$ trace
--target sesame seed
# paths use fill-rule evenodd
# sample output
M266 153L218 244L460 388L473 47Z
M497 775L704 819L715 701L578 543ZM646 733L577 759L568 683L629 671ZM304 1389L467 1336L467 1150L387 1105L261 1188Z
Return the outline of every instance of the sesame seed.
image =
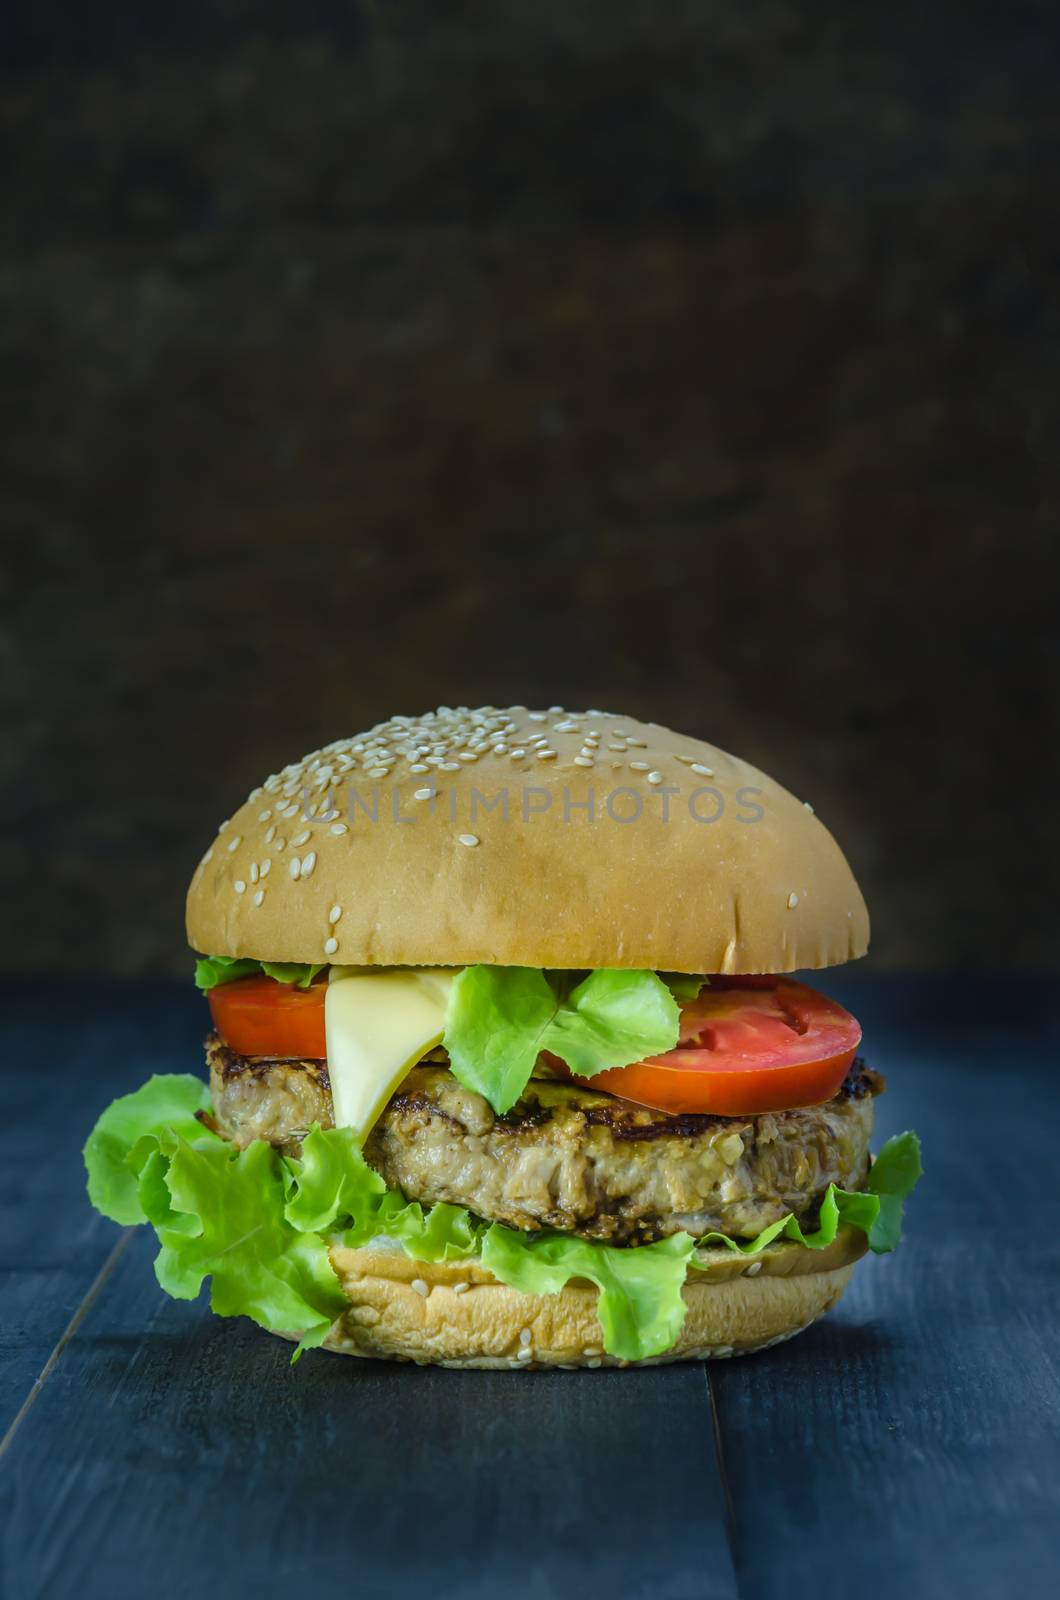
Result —
M663 775L661 771L656 770L648 773L647 780L650 784L656 785L663 782Z
M647 772L650 766L649 762L636 760L629 763L632 770L637 771L642 771Z
M510 754L513 759L520 759L525 757L526 753L525 749L521 748L518 748L511 751Z
M342 913L342 909L339 904L335 904L330 909L328 916L329 925L334 925L340 920Z
M249 871L249 878L251 883L257 883L259 876L259 868L258 863L252 861Z
M416 1278L411 1281L411 1288L423 1297L427 1298L430 1292L428 1284L422 1278Z
M290 842L294 846L300 846L308 842L311 836L311 831L307 829L292 838Z
M532 711L527 713L529 720L536 722L545 722L547 713L539 712Z
M583 767L592 767L594 763L593 757L581 754L573 758L574 764Z
M439 764L439 770L444 771L452 772L460 770L460 763L456 762L443 760Z
M626 753L627 748L624 744L610 743L607 747L609 751L620 753Z
M265 890L259 888L252 897L253 906L260 907L264 899Z
M413 799L420 800L426 800L432 798L435 791L428 787L416 789L413 793Z
M289 871L290 877L294 880L299 880L301 869L301 864L300 860L297 856L293 856L289 863Z
M259 874L261 878L266 877L271 868L271 858L265 858L261 863L259 869Z
M271 808L268 808L259 813L258 818L259 823L268 821L272 814Z
M530 1348L521 1348L516 1355L516 1360L520 1362L532 1360L533 1352Z
M338 947L338 939L331 935L324 943L323 949L326 954L331 955L337 951Z
M273 848L274 847L277 852L282 852L286 847L287 842L285 838L280 837L275 839Z
M593 1369L598 1369L602 1366L602 1362L600 1358L595 1358L588 1361L587 1364L588 1368Z
M714 770L707 766L698 762L692 762L690 765L692 771L702 776L711 777L715 775Z
M245 891L247 886L245 881L241 879L237 879L234 883L234 889L237 894L243 894Z
M554 749L548 748L540 748L535 752L538 759L547 760L556 758L557 753Z
M762 1270L763 1263L760 1261L753 1261L745 1270L745 1276L751 1276L755 1275Z
M305 878L312 874L315 866L317 857L315 851L310 851L302 860L300 877Z
M798 904L799 898L796 892L792 891L789 895L787 901L787 905L789 909L794 909Z
M218 824L218 833L225 831L229 825L229 819L227 819Z
M368 776L374 779L381 779L387 777L390 769L386 767L375 767L368 770Z
M298 815L299 808L297 802L283 809L282 814L285 818L290 819Z
M271 844L276 834L277 829L275 824L272 824L266 831L264 838L264 842Z
M459 752L459 761L472 762L477 761L478 757L478 753L474 751Z
M213 849L211 845L205 852L201 859L200 865L204 865L209 863L213 856Z
M468 1291L470 1287L469 1283L465 1281L460 1281L452 1285L453 1294L462 1294Z
M508 746L503 743L497 743L492 748L492 753L495 755L502 755L508 753Z
M646 741L630 736L626 736L626 741L629 746L638 748L642 748L646 747Z
M814 814L814 808L810 802L804 800L803 804L805 808L812 814Z
M519 1334L519 1340L521 1347L525 1348L531 1345L532 1338L531 1331L527 1328L523 1328Z
M410 765L410 772L417 773L424 773L429 771L429 767L423 761L417 761Z
M332 835L337 836L344 834L348 831L346 824L340 822L331 824L329 831Z
M619 728L614 728L610 730L612 737L619 739L625 740L627 736L624 730Z
M685 765L692 766L693 764L693 758L688 754L680 752L674 752L674 758Z
M235 852L241 842L241 836L236 835L228 842L227 847L229 853Z
M477 846L480 842L478 836L468 833L464 833L457 836L460 843L468 847L472 847Z

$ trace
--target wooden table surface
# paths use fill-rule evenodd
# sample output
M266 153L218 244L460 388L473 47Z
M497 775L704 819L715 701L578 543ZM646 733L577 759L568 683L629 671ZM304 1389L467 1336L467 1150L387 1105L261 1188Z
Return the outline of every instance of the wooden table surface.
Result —
M322 1594L330 1584L358 1597L643 1596L646 1600L1004 1596L1056 1592L1060 1583L1060 1383L1056 1366L1060 1261L1056 1215L1057 1038L1055 993L1043 985L902 981L839 973L828 986L861 1014L868 1060L891 1079L878 1113L881 1136L912 1124L922 1134L926 1169L897 1255L864 1263L840 1309L798 1340L745 1360L624 1372L459 1373L309 1355L292 1371L288 1347L245 1322L214 1319L202 1302L175 1304L156 1288L147 1230L122 1231L94 1215L84 1197L79 1148L100 1106L155 1071L195 1070L206 1016L194 990L176 987L49 986L5 991L2 1371L2 1591L7 1598Z

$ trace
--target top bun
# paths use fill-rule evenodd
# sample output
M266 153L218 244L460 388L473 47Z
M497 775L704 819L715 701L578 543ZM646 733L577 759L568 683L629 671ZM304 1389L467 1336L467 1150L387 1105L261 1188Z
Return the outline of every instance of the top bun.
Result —
M504 964L564 968L645 968L701 973L759 973L825 967L865 954L869 928L864 900L840 849L810 808L752 766L706 743L614 713L516 708L441 709L416 718L395 717L364 734L342 739L269 777L222 828L194 873L187 900L188 940L198 952L277 961L380 965Z

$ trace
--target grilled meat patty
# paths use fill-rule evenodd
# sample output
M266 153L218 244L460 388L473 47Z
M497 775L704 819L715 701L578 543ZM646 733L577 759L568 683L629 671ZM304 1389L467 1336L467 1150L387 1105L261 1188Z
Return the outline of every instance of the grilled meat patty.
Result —
M737 1238L750 1237L791 1210L800 1218L812 1215L830 1182L856 1190L866 1177L874 1095L884 1088L882 1077L856 1060L838 1095L823 1106L737 1118L662 1114L587 1088L557 1081L532 1080L512 1111L498 1117L483 1097L459 1084L439 1053L411 1071L384 1111L367 1142L365 1155L389 1183L423 1203L451 1202L526 1232L548 1227L618 1244L641 1243L682 1230L698 1235L716 1230ZM207 1044L216 1127L241 1147L260 1137L293 1152L311 1123L333 1126L330 1086L325 1061L239 1057L212 1034Z

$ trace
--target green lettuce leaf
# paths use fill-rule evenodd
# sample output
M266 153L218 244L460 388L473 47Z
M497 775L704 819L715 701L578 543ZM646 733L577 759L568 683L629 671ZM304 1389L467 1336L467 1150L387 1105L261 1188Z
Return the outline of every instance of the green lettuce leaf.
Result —
M286 1159L289 1187L285 1211L286 1220L298 1230L323 1233L342 1227L346 1245L357 1246L381 1236L400 1241L408 1254L416 1259L435 1261L466 1257L476 1252L476 1231L466 1210L442 1202L426 1210L417 1202L410 1202L398 1191L387 1189L386 1183L366 1162L351 1128L323 1130L314 1126L303 1141L301 1159Z
M193 1236L202 1229L198 1216L175 1209L167 1181L170 1163L168 1155L162 1153L161 1141L148 1158L141 1172L139 1182L139 1199L147 1220L157 1232L163 1228ZM171 1149L175 1147L175 1138L163 1133L163 1139Z
M168 1169L163 1177L175 1212L184 1216L177 1226L169 1220L156 1225L162 1248L154 1266L160 1286L175 1299L194 1299L209 1276L211 1309L220 1316L245 1315L272 1331L302 1334L297 1351L320 1344L348 1303L330 1263L326 1241L315 1232L299 1232L285 1216L285 1177L280 1154L265 1141L256 1141L236 1155L222 1140L196 1147L175 1136L167 1140Z
M824 1249L834 1242L840 1225L854 1226L867 1234L870 1249L877 1254L894 1250L900 1241L904 1202L922 1174L919 1140L914 1132L904 1132L887 1140L869 1171L867 1192L849 1192L830 1184L820 1208L817 1230L806 1234L792 1213L772 1223L750 1241L738 1241L714 1231L696 1242L702 1247L722 1247L746 1255L753 1255L781 1237L811 1249Z
M242 977L260 973L261 963L253 959L233 958L218 956L206 956L197 959L195 965L195 984L204 993L215 987Z
M273 1331L302 1333L299 1349L320 1343L347 1303L329 1262L326 1242L317 1232L300 1230L287 1219L288 1192L297 1211L297 1174L267 1142L257 1142L241 1153L198 1121L194 1112L210 1106L206 1085L191 1076L152 1077L140 1090L113 1103L100 1117L84 1148L90 1199L103 1214L123 1224L150 1221L162 1245L155 1267L160 1285L175 1298L194 1298L210 1275L212 1309L220 1315L246 1315ZM315 1204L320 1211L328 1185L319 1151L309 1135ZM369 1187L385 1190L384 1182L372 1174ZM347 1173L341 1201L346 1202L352 1180Z
M557 1293L573 1278L584 1278L600 1288L597 1310L606 1352L622 1359L639 1360L662 1354L676 1342L686 1313L682 1289L695 1242L687 1233L678 1233L655 1243L628 1248L619 1248L555 1233L524 1234L495 1223L486 1232L481 1245L482 1265L501 1281L522 1292L539 1295Z
M191 1140L207 1133L194 1114L210 1107L207 1085L193 1075L155 1075L133 1093L115 1100L101 1115L87 1141L83 1152L88 1178L88 1196L97 1210L112 1220L127 1226L147 1220L139 1193L141 1170L156 1149L164 1129Z
M391 1238L400 1242L406 1254L415 1259L434 1262L466 1258L476 1254L483 1225L473 1223L467 1210L441 1202L425 1209L416 1201L407 1201L399 1191L389 1190L382 1198L374 1212L363 1212L346 1234L343 1241L348 1245L360 1246L377 1237Z
M263 961L259 964L265 974L280 983L304 989L309 987L315 977L327 968L327 963L279 963Z
M923 1173L920 1142L915 1133L908 1131L888 1139L873 1161L868 1177L868 1190L879 1199L879 1212L869 1231L869 1246L876 1253L885 1253L896 1248L901 1239L904 1203Z
M288 1158L284 1164L289 1177L289 1194L285 1204L285 1219L299 1232L326 1232L354 1218L375 1213L387 1187L385 1181L369 1167L357 1145L354 1130L347 1128L323 1130L314 1125L303 1140L301 1159Z
M249 958L234 958L219 956L198 957L195 966L195 984L203 992L243 977L263 972L278 982L306 989L315 976L326 967L327 963L284 963L264 962Z
M692 1002L696 999L703 987L709 986L710 981L707 976L686 974L676 972L660 971L657 975L667 986L676 1000L680 1003Z
M679 1008L667 985L653 972L599 969L569 986L568 975L531 968L477 965L464 968L453 981L444 1040L454 1075L463 1085L484 1095L498 1114L508 1111L525 1088L541 1050L552 1051L580 1075L588 1078L607 1068L624 1066L675 1047L679 1030Z

